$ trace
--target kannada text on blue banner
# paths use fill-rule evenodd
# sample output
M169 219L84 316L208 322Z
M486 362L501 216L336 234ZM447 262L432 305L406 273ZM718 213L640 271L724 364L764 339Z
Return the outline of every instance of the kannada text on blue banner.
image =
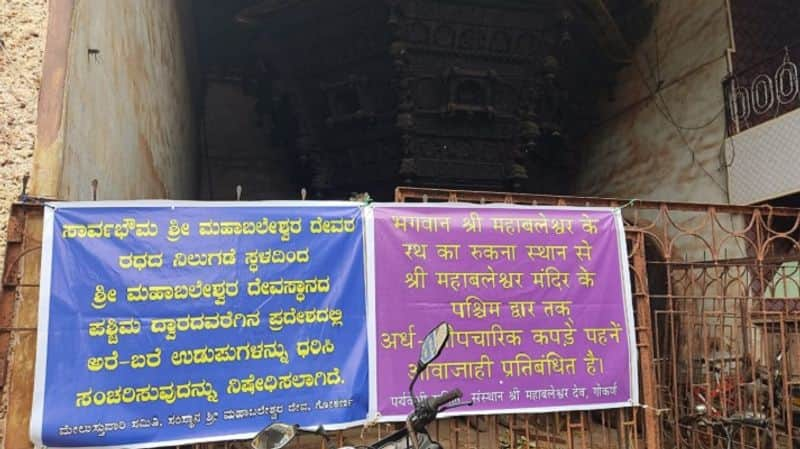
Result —
M254 433L273 420L309 425L345 423L361 420L367 414L368 378L361 213L358 206L287 206L186 207L170 206L55 208L48 319L46 365L42 411L42 443L52 447L134 445L171 441L198 441Z

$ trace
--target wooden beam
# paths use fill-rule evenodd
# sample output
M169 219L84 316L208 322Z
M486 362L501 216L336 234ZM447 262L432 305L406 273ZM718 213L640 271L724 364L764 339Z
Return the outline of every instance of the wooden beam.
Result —
M646 448L651 449L661 449L660 424L658 414L659 407L657 389L657 379L655 373L653 343L654 342L651 318L651 308L649 290L647 282L647 262L645 252L645 236L643 232L629 233L633 238L634 248L632 258L635 285L634 289L636 306L636 320L637 336L640 364L642 403L644 410Z
M33 386L36 352L36 329L37 325L41 246L43 223L43 210L41 206L33 207L21 206L26 209L24 214L22 250L18 260L7 260L7 264L14 264L19 271L18 299L14 308L10 332L10 356L8 361L7 412L4 434L4 449L24 449L33 447L29 437L29 431L33 394Z

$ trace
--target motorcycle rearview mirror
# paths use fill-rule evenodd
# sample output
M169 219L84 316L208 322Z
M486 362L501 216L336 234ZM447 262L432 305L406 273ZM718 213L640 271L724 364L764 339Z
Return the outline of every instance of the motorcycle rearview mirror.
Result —
M440 355L449 337L449 326L446 322L442 322L427 334L422 343L420 356L417 364L423 369Z
M420 375L427 367L431 363L440 355L449 338L450 332L450 327L448 323L442 322L428 333L422 341L420 355L417 364L416 372L409 388L413 402L416 404L416 400L413 391L413 387Z
M252 449L281 449L288 445L296 436L296 430L294 426L280 423L273 423L259 432L257 436L251 441L251 445Z

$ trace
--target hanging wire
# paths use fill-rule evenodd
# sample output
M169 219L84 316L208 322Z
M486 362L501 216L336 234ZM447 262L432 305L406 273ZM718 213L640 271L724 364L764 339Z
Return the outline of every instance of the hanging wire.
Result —
M685 147L691 156L692 164L698 166L703 173L711 179L711 180L723 193L728 194L728 189L719 182L700 162L696 153L684 133L682 128L675 120L669 110L667 105L659 91L654 90L650 85L644 72L635 58L632 58L632 64L653 99L653 103L656 108L667 121L675 128ZM702 129L708 126L720 116L724 110L724 104L723 108L716 114L713 120L703 126L685 127L686 128L693 128ZM659 98L664 104L664 110L659 103Z

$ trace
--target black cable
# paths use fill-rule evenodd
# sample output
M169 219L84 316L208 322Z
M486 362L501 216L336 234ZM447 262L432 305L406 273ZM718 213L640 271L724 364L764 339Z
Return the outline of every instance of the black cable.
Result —
M692 131L696 131L704 129L710 126L720 118L725 111L724 105L713 117L706 122L700 125L694 126L685 126L678 123L674 119L668 119L675 127L683 130ZM666 102L659 91L657 94L666 109Z
M729 168L733 166L735 160L736 154L735 142L732 135L728 133L727 127L726 127L723 140L723 166ZM725 150L726 148L725 143L730 142L731 150L731 158L728 162L727 155Z
M631 55L630 62L633 65L650 95L656 108L667 121L674 127L692 158L692 163L698 166L712 181L721 191L727 195L729 194L728 189L720 183L716 179L699 161L696 153L683 133L682 130L701 130L713 124L725 110L724 105L714 116L711 120L702 125L689 127L678 124L670 112L668 106L660 94L660 85L655 91L649 84L647 78L643 70L639 65L634 54L633 50L627 42L622 42L627 48L627 53ZM664 105L664 109L657 103L660 98ZM657 73L656 78L660 84L660 73ZM649 63L648 66L652 72L653 68ZM645 59L648 59L645 53Z
M688 140L667 109L666 111L661 108L658 103L658 99L661 98L658 92L655 92L650 86L642 69L635 59L632 59L632 63L641 78L643 83L650 93L657 110L661 113L668 122L673 125L692 158L692 163L698 166L712 181L723 193L728 194L728 189L720 183L716 179L698 160L697 154L691 146ZM665 109L667 106L665 102Z
M655 41L655 67L651 64L650 59L646 53L643 54L652 76L656 82L655 92L664 105L665 110L668 109L665 101L661 94L661 85L663 82L661 71L661 61L662 59L660 49L660 35L658 31L658 26L654 23L653 30ZM679 124L669 112L668 110L666 114L662 113L672 125L683 130L689 130L693 131L700 130L712 125L725 111L724 104L723 107L708 121L701 125L693 126L686 126ZM660 0L655 0L655 4L656 8L661 8ZM649 86L644 78L643 81L652 95L653 91L649 87Z

